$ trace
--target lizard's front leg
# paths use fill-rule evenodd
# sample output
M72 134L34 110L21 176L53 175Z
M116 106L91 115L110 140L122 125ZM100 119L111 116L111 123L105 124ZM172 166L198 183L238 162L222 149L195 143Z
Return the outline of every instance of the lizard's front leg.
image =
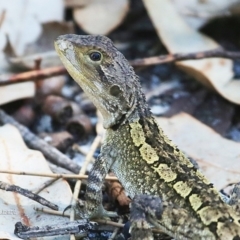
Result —
M115 217L118 215L114 212L111 212L107 211L103 208L102 201L102 188L104 180L109 170L111 165L111 161L105 161L104 157L100 154L96 161L95 161L91 170L89 173L88 178L85 197L85 202L83 206L81 207L80 212L80 216L83 218L89 218L110 217Z
M149 217L152 216L157 217L155 218L160 218L163 210L162 200L158 197L148 195L140 194L135 196L131 204L130 220L131 224L130 230L131 238L133 240L154 240L151 229L151 225L149 223Z
M181 227L184 223L183 220L186 219L186 211L183 209L173 207L173 205L167 202L162 201L162 200L159 196L155 196L144 194L137 194L133 199L131 205L130 220L131 224L130 228L131 240L154 240L152 232L152 227L156 227L164 233L169 235L177 239L182 239L186 240L190 238L178 238L177 234L174 233L174 229L167 229L162 226L160 222L164 219L165 223L169 223L169 226L173 224L177 227ZM197 238L193 238L194 240L199 239ZM205 238L209 240L211 238ZM180 214L180 218L178 214Z

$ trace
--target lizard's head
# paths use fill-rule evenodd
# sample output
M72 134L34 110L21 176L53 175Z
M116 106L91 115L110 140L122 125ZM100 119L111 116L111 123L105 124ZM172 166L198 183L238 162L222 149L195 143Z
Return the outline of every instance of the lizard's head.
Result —
M134 72L128 62L120 52L116 49L111 40L106 37L93 35L83 36L69 34L58 37L55 43L56 50L61 60L71 76L81 87L90 98L103 115L104 127L108 128L114 125L121 123L129 113L133 107L135 103L136 79L134 82Z

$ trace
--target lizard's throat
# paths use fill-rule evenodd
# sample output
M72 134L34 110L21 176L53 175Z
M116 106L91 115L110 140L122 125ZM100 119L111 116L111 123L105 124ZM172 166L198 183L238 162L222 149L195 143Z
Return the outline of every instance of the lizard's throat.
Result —
M134 100L131 107L126 113L121 115L121 118L114 122L116 124L112 124L112 126L110 126L112 130L116 130L121 126L130 122L134 122L137 121L142 118L148 118L152 116L152 115L144 97L143 96L143 95L140 90L140 94L138 93L135 95L137 96Z
M97 107L101 113L103 117L103 124L104 128L119 128L117 127L125 123L136 107L136 102L134 98L133 101L129 104L112 104L110 105L108 104L103 107L104 106L99 106L99 101L96 105L98 105Z

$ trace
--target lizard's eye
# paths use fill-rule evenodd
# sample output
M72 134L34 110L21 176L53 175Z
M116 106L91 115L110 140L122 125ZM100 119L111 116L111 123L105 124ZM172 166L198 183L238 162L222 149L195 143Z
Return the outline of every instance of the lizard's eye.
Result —
M89 55L89 56L91 60L96 62L101 60L102 56L103 55L99 52L91 52Z

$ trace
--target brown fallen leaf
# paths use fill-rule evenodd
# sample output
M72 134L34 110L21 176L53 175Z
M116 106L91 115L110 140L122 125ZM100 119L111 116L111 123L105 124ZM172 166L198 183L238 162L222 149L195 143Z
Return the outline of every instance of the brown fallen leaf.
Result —
M187 53L203 51L219 48L217 43L208 37L189 27L177 11L172 2L164 0L143 0L146 8L160 38L171 54L172 53ZM214 89L225 98L234 103L240 104L240 81L236 79L233 79L234 74L233 70L233 61L228 59L216 58L208 58L210 59L194 60L182 61L175 63L180 67L201 82L207 86Z
M157 118L157 122L167 136L182 150L190 157L197 161L201 170L211 182L213 182L217 189L221 189L230 183L240 182L240 143L235 142L224 138L210 128L191 116L185 113L181 113L170 118Z
M1 189L0 206L0 223L1 227L0 234L1 239L9 238L10 239L19 239L13 234L14 224L19 221L30 226L50 225L56 223L70 221L66 218L52 215L41 214L33 209L33 207L42 207L40 204L33 201L16 193L3 191ZM23 171L32 171L42 173L51 173L47 163L42 154L38 151L28 149L24 143L17 129L11 125L5 125L0 128L0 169L4 170ZM59 206L61 212L71 201L71 191L69 186L65 180L60 179L50 186L41 191L39 195ZM14 184L31 191L40 187L51 178L5 174L0 174L0 181L6 182L10 184ZM62 239L68 239L67 236Z
M74 18L77 23L82 29L88 33L93 34L99 34L106 35L118 26L122 21L126 15L129 9L129 0L87 0L89 1L83 0L78 0L78 6L82 3L81 7L74 8L73 14Z
M120 206L127 206L129 205L131 201L130 198L127 197L123 187L120 183L119 181L106 181L105 184L107 188L108 193L115 201L115 198L118 202ZM112 173L110 173L109 176L116 176Z

